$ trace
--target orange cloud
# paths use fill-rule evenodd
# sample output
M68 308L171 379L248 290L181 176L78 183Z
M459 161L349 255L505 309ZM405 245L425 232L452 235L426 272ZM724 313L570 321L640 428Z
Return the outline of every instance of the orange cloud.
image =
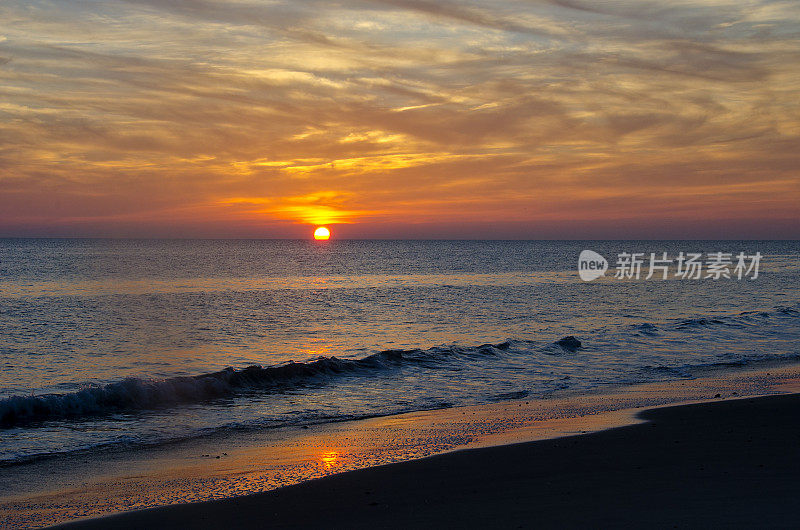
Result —
M220 200L220 204L242 207L247 214L253 218L268 216L278 219L288 220L294 222L316 225L337 224L347 224L357 222L359 218L369 215L380 215L381 211L373 210L348 209L347 204L352 199L353 194L328 191L303 196L270 198L266 197L237 197Z
M103 5L102 18L115 24L97 24L94 6L53 0L46 17L16 1L2 4L0 17L12 21L0 37L0 234L293 236L300 224L343 224L349 237L445 235L507 237L559 236L556 223L605 237L615 237L623 220L643 228L637 237L670 234L676 237L703 237L702 228L724 219L746 219L763 237L794 237L800 227L800 115L797 110L800 43L793 37L800 15L791 3L702 0L674 5L624 0L597 3L572 1L470 3L382 0L353 4L318 2L161 2L154 0Z

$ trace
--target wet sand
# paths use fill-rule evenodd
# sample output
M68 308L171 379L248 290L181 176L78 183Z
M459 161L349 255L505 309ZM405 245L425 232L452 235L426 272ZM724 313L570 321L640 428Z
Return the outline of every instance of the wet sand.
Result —
M631 525L657 527L796 527L800 510L800 394L720 401L647 410L639 415L647 422L593 433L525 443L457 451L413 461L375 467L335 475L263 493L215 501L169 506L72 523L62 528L391 528L459 527L530 528L577 526L601 527Z

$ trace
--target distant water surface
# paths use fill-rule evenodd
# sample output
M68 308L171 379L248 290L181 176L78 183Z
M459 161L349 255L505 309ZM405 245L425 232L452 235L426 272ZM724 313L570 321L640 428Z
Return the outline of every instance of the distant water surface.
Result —
M566 389L591 391L604 385L691 377L699 371L773 361L800 361L800 246L794 241L615 241L595 242L461 241L118 240L0 239L0 462L10 466L39 455L160 443L233 429L260 429L526 397L543 398ZM611 278L617 255L621 252L731 252L763 255L758 279L620 280ZM586 284L577 277L577 259L582 249L596 250L612 263L607 277ZM583 345L576 349L556 342L564 336L576 336Z

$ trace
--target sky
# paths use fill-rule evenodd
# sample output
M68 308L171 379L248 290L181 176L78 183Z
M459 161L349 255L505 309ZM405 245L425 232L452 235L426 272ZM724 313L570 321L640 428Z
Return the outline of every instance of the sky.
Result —
M668 238L800 238L800 2L756 0L516 0L479 1L379 0L343 2L288 0L4 0L0 5L0 236L309 238L315 225L330 225L335 238L651 239Z

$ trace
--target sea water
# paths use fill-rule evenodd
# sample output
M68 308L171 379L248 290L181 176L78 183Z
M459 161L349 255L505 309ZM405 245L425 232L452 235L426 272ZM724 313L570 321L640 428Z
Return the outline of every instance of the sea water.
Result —
M12 466L65 453L122 450L236 430L253 430L328 422L519 398L544 399L567 391L591 392L609 385L696 377L698 373L769 362L800 361L800 245L794 241L399 241L0 239L0 466ZM675 256L685 252L761 255L757 277L684 279L670 272L647 280L646 262L640 278L614 278L616 260L621 252ZM605 276L587 283L578 276L578 255L588 249L606 257L611 267Z

